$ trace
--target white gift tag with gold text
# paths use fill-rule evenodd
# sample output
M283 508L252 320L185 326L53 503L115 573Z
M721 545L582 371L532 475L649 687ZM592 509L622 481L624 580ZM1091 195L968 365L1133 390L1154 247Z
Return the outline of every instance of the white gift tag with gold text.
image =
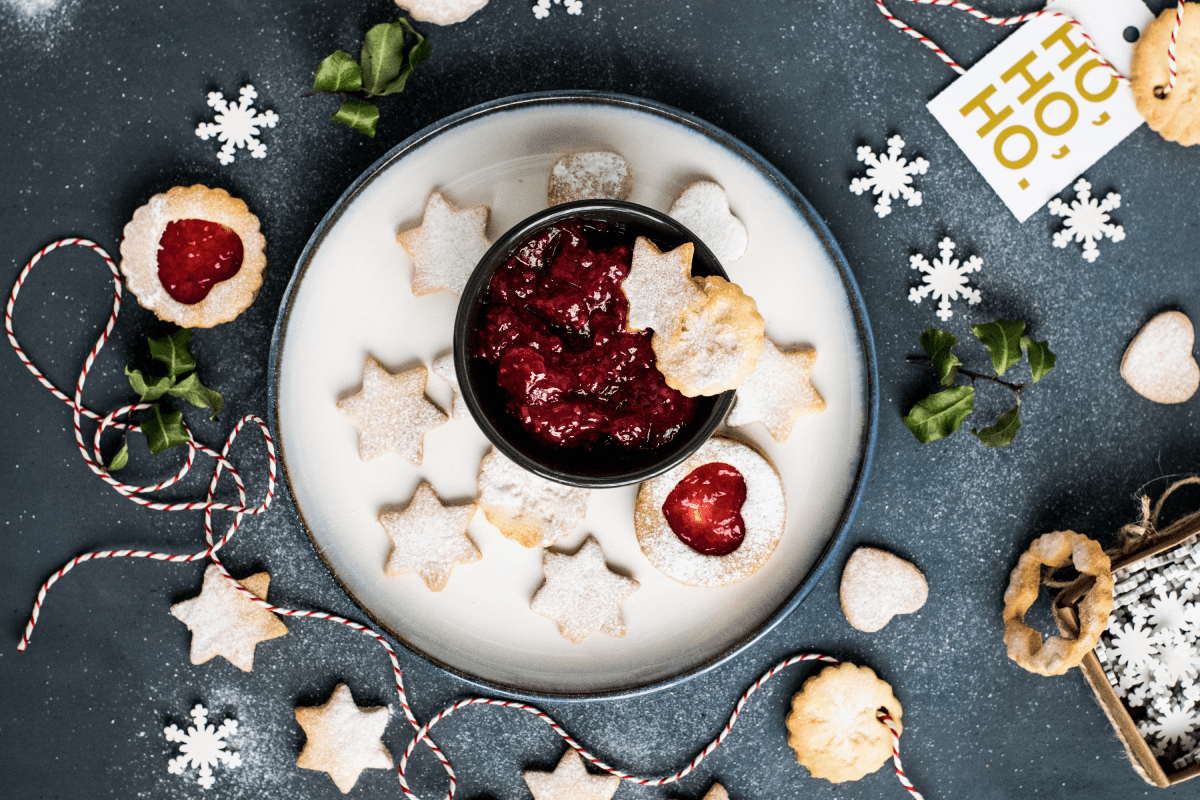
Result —
M1087 45L1078 27L1063 17L1047 15L1025 23L928 104L931 111L1021 223L1143 123L1128 84L1118 80ZM1122 35L1128 26L1140 30L1154 18L1141 0L1053 0L1047 8L1071 14L1084 26L1100 51L1118 68L1128 69L1133 47Z

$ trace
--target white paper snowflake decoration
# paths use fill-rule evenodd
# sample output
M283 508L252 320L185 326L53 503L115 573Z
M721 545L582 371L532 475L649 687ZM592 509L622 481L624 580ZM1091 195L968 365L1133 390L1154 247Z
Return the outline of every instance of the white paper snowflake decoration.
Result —
M1169 706L1160 713L1151 713L1148 718L1147 732L1157 737L1162 746L1173 742L1182 742L1193 739L1191 735L1196 729L1200 722L1196 717L1194 708L1188 703Z
M215 781L212 768L220 764L230 768L241 766L241 754L227 750L227 738L237 732L238 722L229 718L216 727L208 723L208 710L199 703L190 712L194 725L183 732L173 723L163 730L167 741L180 743L180 755L170 760L168 770L171 774L182 775L187 767L198 768L197 783L204 789L210 789Z
M949 301L964 298L971 306L981 302L980 290L968 287L968 274L982 270L983 260L977 256L972 256L963 263L953 256L956 245L948 236L938 244L942 256L931 263L921 253L910 256L910 267L923 273L923 286L910 288L909 301L919 304L925 297L932 295L934 299L940 301L936 315L944 322L953 316Z
M240 148L247 149L252 157L260 159L266 157L266 147L257 137L263 127L274 128L280 119L274 111L259 112L250 105L259 96L253 86L248 84L240 88L240 102L230 105L220 92L209 92L206 103L215 110L214 122L201 123L196 130L196 135L203 140L215 137L224 144L218 152L218 160L223 166L233 162L235 151Z
M1073 186L1078 198L1069 205L1058 198L1051 199L1047 207L1052 215L1065 218L1065 228L1053 234L1053 245L1058 248L1065 248L1070 241L1083 242L1082 257L1090 263L1095 261L1099 254L1096 242L1106 236L1115 243L1122 241L1125 237L1123 226L1112 223L1108 212L1120 207L1121 199L1119 194L1110 192L1102 202L1091 197L1091 184L1081 177Z
M1113 637L1108 649L1111 658L1121 665L1125 666L1131 676L1151 662L1157 651L1151 632L1141 626L1131 622L1119 627L1110 628L1110 632Z
M889 139L887 153L878 157L869 146L860 146L857 150L857 160L868 164L867 177L853 178L849 190L860 196L868 190L879 197L874 209L880 219L892 212L892 200L901 197L911 206L921 206L923 194L912 186L914 175L924 175L931 164L920 156L910 162L899 155L905 146L904 140L896 134Z

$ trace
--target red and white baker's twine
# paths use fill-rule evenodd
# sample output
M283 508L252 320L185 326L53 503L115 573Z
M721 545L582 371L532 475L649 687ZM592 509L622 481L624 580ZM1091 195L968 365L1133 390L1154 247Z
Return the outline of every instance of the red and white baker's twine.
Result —
M1176 13L1168 46L1168 84L1155 93L1161 99L1165 99L1175 87L1177 80L1176 47L1177 39L1181 27L1184 10L1185 0L1178 0L1177 4Z
M100 446L101 435L108 428L136 431L138 426L116 419L149 407L147 403L129 405L103 416L83 407L82 396L87 374L114 327L122 302L122 286L119 272L111 257L98 245L86 239L70 238L52 243L34 255L17 278L6 307L5 324L8 338L21 361L42 385L72 409L76 440L87 467L122 495L147 508L165 511L204 510L206 550L184 555L135 550L92 551L72 559L50 577L40 589L18 650L26 650L49 588L79 563L102 558L133 557L172 562L189 562L209 558L227 580L249 600L280 616L325 619L344 625L372 638L386 650L392 669L400 706L415 732L397 766L398 778L406 797L417 799L405 776L408 760L419 743L426 745L442 765L449 782L447 800L454 798L458 780L447 757L428 735L433 726L457 710L472 705L487 705L521 709L539 718L590 763L608 773L636 784L658 786L678 781L689 774L727 738L747 701L763 684L788 666L807 661L820 661L835 665L841 662L827 655L809 653L793 656L772 667L745 691L720 734L681 770L665 778L641 778L612 767L591 754L543 711L526 703L474 696L448 705L422 726L408 704L401 668L395 650L381 634L357 622L325 612L278 607L258 597L233 578L218 557L218 551L231 539L245 515L261 514L269 508L274 496L277 466L272 439L262 418L249 414L238 422L219 453L190 439L185 463L173 477L152 486L128 485L113 478L104 467ZM102 257L109 268L114 282L113 310L106 326L85 360L72 399L59 390L39 371L21 348L13 330L13 310L23 282L45 254L65 245L84 245ZM269 463L268 485L264 499L259 506L247 507L245 484L227 457L241 429L249 422L255 423L263 435ZM160 490L180 482L192 468L197 451L212 457L216 463L204 502L156 503L137 496ZM905 775L899 757L899 735L895 723L884 710L877 717L891 730L894 766L898 778L915 800L923 800ZM239 504L213 502L221 473L228 472L236 484ZM233 511L234 519L220 540L214 540L212 512ZM91 453L85 444L82 429L82 416L98 422Z
M926 5L946 6L967 12L978 19L996 26L1014 26L1044 16L1060 17L1068 21L1078 29L1090 51L1100 59L1102 65L1121 81L1127 84L1129 80L1117 71L1098 51L1091 38L1077 20L1061 12L1045 10L1041 10L1007 18L991 16L958 0L907 0L911 2ZM883 16L896 27L933 51L938 57L959 74L965 74L966 70L953 60L933 41L897 18L887 9L882 0L875 0L877 7ZM1172 47L1170 59L1173 71L1174 55ZM1183 0L1179 0L1182 7Z

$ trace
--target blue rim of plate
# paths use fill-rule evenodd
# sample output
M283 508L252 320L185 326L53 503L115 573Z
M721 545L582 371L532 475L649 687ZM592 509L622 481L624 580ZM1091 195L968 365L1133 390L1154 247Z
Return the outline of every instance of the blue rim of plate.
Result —
M798 607L839 555L864 492L873 459L878 427L879 403L877 360L872 333L861 291L838 244L811 204L779 170L742 142L714 125L670 106L629 95L597 91L568 90L515 95L476 105L431 124L402 141L366 169L347 189L322 218L302 251L284 294L273 331L269 355L269 425L278 450L281 478L277 502L283 502L307 535L311 547L340 589L371 622L376 630L382 631L412 654L479 689L529 701L583 702L601 699L626 699L676 686L729 662L768 634ZM599 104L649 113L696 131L736 154L758 169L791 204L813 231L840 274L856 324L866 363L866 435L861 438L858 470L835 530L815 564L786 601L757 629L703 663L674 676L618 690L589 693L540 693L482 679L442 662L407 642L363 605L337 575L316 544L310 528L294 498L279 425L279 359L295 296L317 249L351 202L387 167L441 133L492 114L532 106L561 104Z

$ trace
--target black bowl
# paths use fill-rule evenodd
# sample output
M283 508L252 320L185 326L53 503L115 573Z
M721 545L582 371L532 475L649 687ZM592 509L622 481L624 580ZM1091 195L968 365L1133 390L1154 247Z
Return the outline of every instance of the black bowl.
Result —
M572 218L604 222L632 237L644 236L665 252L689 241L695 245L692 275L728 277L712 252L684 226L657 210L627 202L589 200L555 206L528 218L507 231L481 258L461 296L454 328L454 364L464 400L483 432L499 450L525 469L555 482L589 488L604 488L640 482L660 474L679 464L706 442L725 417L734 399L734 391L699 399L695 418L668 443L653 449L628 449L616 445L589 447L551 447L532 438L506 409L506 395L497 383L495 368L484 359L474 357L492 276L526 238L548 226Z

